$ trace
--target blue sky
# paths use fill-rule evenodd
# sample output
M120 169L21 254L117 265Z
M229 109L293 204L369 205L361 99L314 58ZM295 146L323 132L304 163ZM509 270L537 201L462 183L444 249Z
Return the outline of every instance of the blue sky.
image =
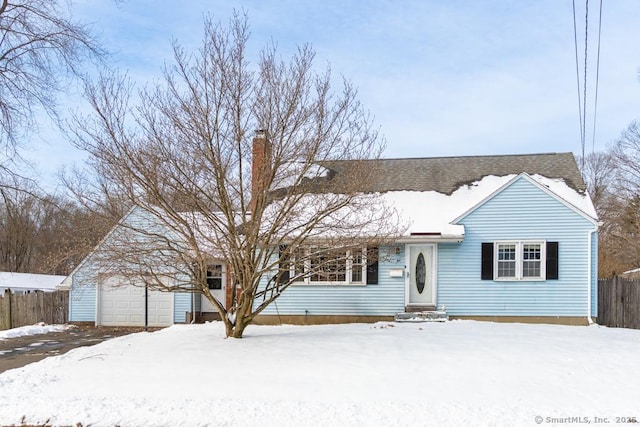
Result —
M330 64L334 74L347 76L359 90L361 102L371 111L387 140L386 157L419 157L571 151L581 154L571 0L501 1L454 0L390 1L234 1L84 0L74 2L75 18L92 24L109 50L113 52L114 63L141 84L159 77L163 64L171 60L170 42L173 37L190 49L196 50L202 37L203 16L207 13L226 23L234 8L248 12L252 35L249 46L252 53L274 40L285 57L299 44L310 43L316 51L318 67ZM598 108L595 150L603 150L633 119L640 119L640 24L640 1L632 0L605 1L603 12ZM29 154L46 176L62 165L74 163L82 156L52 130L37 137ZM592 151L592 142L598 2L590 1L587 125L587 152ZM581 71L584 46L584 0L576 0ZM81 106L72 91L60 100L63 107Z

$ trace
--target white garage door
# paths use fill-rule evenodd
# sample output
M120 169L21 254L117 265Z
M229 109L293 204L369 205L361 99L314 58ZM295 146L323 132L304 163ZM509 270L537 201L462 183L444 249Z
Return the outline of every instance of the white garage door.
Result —
M100 289L99 302L99 325L108 326L145 326L145 288L141 286L119 285L125 281L117 276L112 276L103 283ZM153 327L168 326L173 324L173 293L148 290L147 302L147 317L148 325Z

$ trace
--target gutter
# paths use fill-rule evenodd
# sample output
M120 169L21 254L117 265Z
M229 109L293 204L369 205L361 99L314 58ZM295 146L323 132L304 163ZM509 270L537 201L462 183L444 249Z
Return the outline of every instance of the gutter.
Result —
M598 231L598 227L603 223L598 222L595 229L588 232L588 270L587 305L587 317L588 325L592 325L594 323L591 316L592 300L592 284L593 276L592 278L593 256L592 250L594 234Z
M464 240L465 234L452 234L430 233L413 233L408 236L403 236L394 241L396 243L462 243Z
M145 301L144 302L144 331L148 331L148 286L149 285L145 284L145 288L144 297Z
M195 324L196 316L195 309L196 297L195 288L192 292L191 304L192 304L191 310L192 316L191 324Z

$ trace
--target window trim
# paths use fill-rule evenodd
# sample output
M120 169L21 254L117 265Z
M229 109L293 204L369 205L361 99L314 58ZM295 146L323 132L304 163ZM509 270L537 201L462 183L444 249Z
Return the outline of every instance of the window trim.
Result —
M547 242L544 240L502 240L493 242L493 280L502 282L525 281L529 282L540 281L546 281L546 246ZM515 270L515 276L511 277L498 277L499 253L499 248L504 245L515 245L516 249ZM524 245L540 245L540 276L528 277L523 276L524 264Z
M312 273L310 268L311 264L311 251L320 246L307 246L301 249L305 251L304 260L304 265L305 275L291 283L292 286L367 286L367 271L368 267L366 254L367 250L366 246L360 247L358 251L361 251L362 257L360 265L361 275L361 279L355 283L352 279L353 265L353 258L352 253L353 249L345 249L346 255L346 262L345 281L317 281L311 280ZM289 270L290 277L295 277L296 273L295 270L297 262L294 255L292 255Z

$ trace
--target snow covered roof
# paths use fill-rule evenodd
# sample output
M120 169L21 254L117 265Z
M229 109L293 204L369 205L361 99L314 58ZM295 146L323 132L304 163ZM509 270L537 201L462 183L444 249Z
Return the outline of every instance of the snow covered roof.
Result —
M595 220L597 215L589 197L573 190L560 179L551 179L538 175L531 176L525 174L501 176L487 176L469 185L464 185L448 195L433 191L392 191L381 194L387 204L396 208L402 218L409 221L408 235L426 235L430 234L439 235L444 238L449 237L462 237L464 233L464 226L456 224L462 217L520 176L526 177L533 182L544 188L562 201L572 206L585 215Z
M382 195L389 205L395 207L402 219L408 222L407 235L439 234L443 237L464 237L464 226L453 224L454 220L464 213L484 200L512 179L514 175L503 177L488 176L479 181L467 186L462 186L449 195L434 191L393 191L387 192Z
M518 177L522 176L595 223L597 216L572 153L550 153L522 155L447 157L433 158L326 161L320 163L334 173L323 175L322 193L338 193L342 191L359 191L365 194L381 194L384 205L395 209L408 226L407 236L431 236L439 238L463 238L464 226L457 224L458 220L491 197ZM370 172L365 179L354 183L354 171L363 171L363 166Z
M0 288L10 288L14 290L33 290L54 291L63 281L68 276L39 274L6 272L0 272Z

